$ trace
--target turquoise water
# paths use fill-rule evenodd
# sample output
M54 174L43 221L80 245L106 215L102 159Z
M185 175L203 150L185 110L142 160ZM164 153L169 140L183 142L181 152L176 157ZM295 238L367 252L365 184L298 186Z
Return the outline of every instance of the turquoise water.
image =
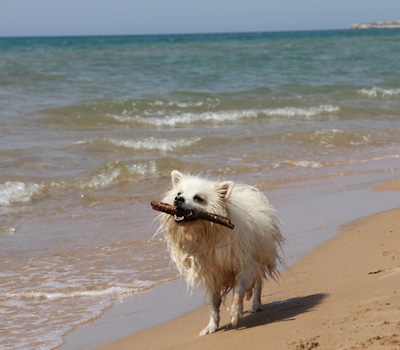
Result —
M398 174L400 153L400 30L395 30L340 31L150 36L32 38L0 38L0 255L4 265L0 274L0 348L52 348L61 344L63 335L84 322L96 318L116 300L177 277L170 265L163 241L149 240L156 228L152 222L157 214L150 210L149 201L159 198L169 184L169 172L175 168L256 184L283 208L304 189L303 184L311 178L316 184L327 179L349 179L356 175ZM286 184L294 184L291 191L282 189ZM331 191L324 182L323 191Z

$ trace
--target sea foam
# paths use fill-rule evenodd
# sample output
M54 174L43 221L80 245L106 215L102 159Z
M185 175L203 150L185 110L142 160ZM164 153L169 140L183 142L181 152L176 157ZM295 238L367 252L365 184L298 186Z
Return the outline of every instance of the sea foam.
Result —
M370 88L364 88L358 91L359 94L366 96L370 98L387 98L396 96L400 96L400 88L388 89L381 88L379 87L374 86Z
M190 146L201 140L201 137L187 138L181 138L169 140L170 139L160 139L152 137L136 140L127 140L109 139L107 140L116 146L128 148L139 150L158 150L166 152L174 150L180 148Z
M120 122L127 123L134 123L152 125L157 127L168 126L173 127L177 125L184 124L202 123L207 122L216 124L230 122L235 122L247 119L266 118L300 118L311 119L323 115L336 114L340 112L340 108L338 106L330 105L319 105L321 106L303 107L286 107L270 109L251 109L247 110L213 111L198 113L186 113L161 116L140 116L112 115L111 117Z
M18 181L8 181L3 184L0 184L0 205L7 206L17 203L25 203L31 201L32 197L36 194L40 193L44 186L39 184L33 183L26 183Z
M4 293L8 300L6 303L7 306L18 306L18 300L33 299L41 299L54 300L70 298L75 298L86 297L88 298L106 296L121 296L128 295L151 288L155 285L155 282L143 280L135 280L132 287L113 286L100 290L89 290L51 291L22 291L15 293Z

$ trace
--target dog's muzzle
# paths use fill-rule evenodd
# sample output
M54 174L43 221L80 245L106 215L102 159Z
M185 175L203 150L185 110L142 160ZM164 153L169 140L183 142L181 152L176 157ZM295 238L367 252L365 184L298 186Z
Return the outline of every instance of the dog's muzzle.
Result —
M192 221L197 219L194 214L193 210L185 208L185 199L180 196L176 196L174 200L174 205L177 209L177 213L174 216L174 221L177 223Z

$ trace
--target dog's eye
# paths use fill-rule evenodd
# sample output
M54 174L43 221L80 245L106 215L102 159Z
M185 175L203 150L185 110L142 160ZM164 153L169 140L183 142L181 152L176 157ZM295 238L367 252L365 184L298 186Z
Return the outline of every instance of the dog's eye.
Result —
M199 203L203 203L204 201L204 199L197 195L196 194L193 198L195 202Z
M183 193L179 192L178 191L177 196L181 196L181 194Z

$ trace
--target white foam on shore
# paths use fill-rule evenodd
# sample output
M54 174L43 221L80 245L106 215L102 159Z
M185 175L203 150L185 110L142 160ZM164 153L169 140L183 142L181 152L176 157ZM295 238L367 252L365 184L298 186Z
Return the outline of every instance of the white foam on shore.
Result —
M155 285L155 282L149 281L145 281L135 280L134 283L135 288L129 287L113 286L100 290L82 290L60 291L56 292L52 291L22 291L14 293L5 293L5 295L8 300L5 304L9 307L12 303L16 304L17 300L31 299L52 300L56 300L70 298L77 298L84 297L88 298L106 296L122 296L134 293L140 291L148 289Z
M32 348L32 344L37 344L41 348L52 349L60 346L63 342L63 336L74 328L84 323L96 320L108 308L117 300L121 301L128 296L151 288L157 283L153 281L135 280L130 288L116 285L97 290L74 288L76 289L55 288L51 290L39 290L35 291L25 290L3 293L0 302L2 306L0 310L0 317L4 317L2 324L2 336L0 336L0 345L6 349L17 348L21 349ZM63 317L43 317L43 315L56 315L59 309L63 310ZM35 324L40 325L40 332L35 328ZM72 301L74 308L68 307ZM19 337L22 331L25 337ZM37 313L39 307L41 312Z

